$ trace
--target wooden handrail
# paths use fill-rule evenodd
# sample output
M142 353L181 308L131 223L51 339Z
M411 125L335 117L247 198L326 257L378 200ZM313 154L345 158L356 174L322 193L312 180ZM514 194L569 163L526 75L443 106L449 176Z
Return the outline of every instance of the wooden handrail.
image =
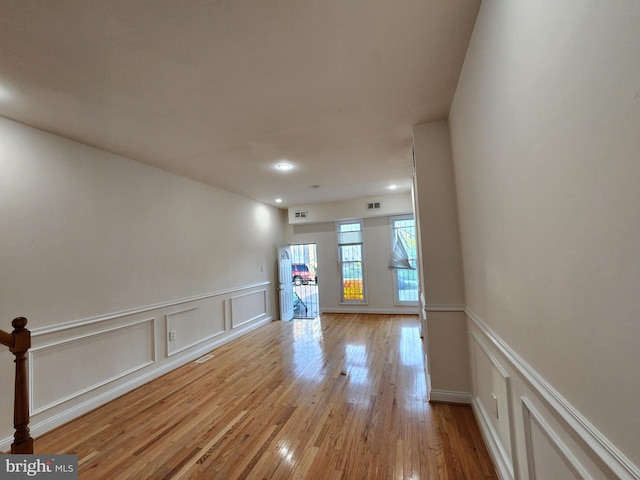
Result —
M26 359L28 350L31 346L31 336L30 331L26 329L27 319L23 317L19 317L12 320L13 332L9 333L0 330L0 343L5 344L15 356L16 371L15 376L14 409L14 441L11 446L11 454L33 454L33 440L30 435L29 425L29 403Z

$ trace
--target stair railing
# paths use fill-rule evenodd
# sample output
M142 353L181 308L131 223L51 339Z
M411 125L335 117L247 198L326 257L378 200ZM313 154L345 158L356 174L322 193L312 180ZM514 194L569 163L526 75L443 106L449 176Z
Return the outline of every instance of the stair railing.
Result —
M19 317L12 320L13 332L9 333L0 330L0 343L7 346L11 352L15 355L15 382L14 405L14 441L11 446L11 454L33 454L33 440L30 435L29 424L29 403L28 388L27 365L26 361L27 357L27 352L31 345L31 336L30 331L26 329L27 319L23 317Z

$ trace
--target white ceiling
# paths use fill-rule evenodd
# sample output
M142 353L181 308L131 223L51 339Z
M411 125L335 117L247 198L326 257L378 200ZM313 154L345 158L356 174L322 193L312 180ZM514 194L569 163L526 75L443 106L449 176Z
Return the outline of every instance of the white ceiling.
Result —
M392 183L407 191L410 187L412 125L447 118L480 0L28 0L0 0L0 115L273 205L277 196L283 199L282 206L382 195ZM284 175L272 166L285 158L296 167Z

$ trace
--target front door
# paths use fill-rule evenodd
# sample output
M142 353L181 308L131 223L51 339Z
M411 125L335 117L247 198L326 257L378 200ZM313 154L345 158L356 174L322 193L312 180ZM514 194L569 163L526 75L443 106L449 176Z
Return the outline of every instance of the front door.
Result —
M280 319L284 321L293 319L294 311L292 273L292 264L290 254L290 245L279 246L278 251L278 275L279 287L280 313Z

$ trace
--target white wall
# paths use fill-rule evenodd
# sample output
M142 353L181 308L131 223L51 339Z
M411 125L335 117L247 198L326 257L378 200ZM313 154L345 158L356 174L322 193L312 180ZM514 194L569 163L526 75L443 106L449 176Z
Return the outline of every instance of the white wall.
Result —
M341 288L336 227L336 222L313 223L290 225L287 230L287 242L293 244L315 243L317 247L318 269L318 289L321 312L401 313L417 313L417 306L399 306L394 304L393 285L393 273L389 266L391 251L391 233L389 216L364 218L363 220L364 263L366 304L349 304L341 303Z
M320 223L348 219L357 219L413 213L412 197L410 192L401 192L395 194L391 194L338 201L293 206L288 208L288 219L290 224ZM372 202L380 203L380 209L368 210L367 205ZM302 211L306 212L307 218L296 218L295 213Z
M27 316L33 335L33 347L29 363L32 383L32 432L36 435L142 383L259 324L278 317L273 282L276 276L276 245L284 241L285 212L106 152L0 118L0 316L2 329L9 330L12 317ZM0 450L7 449L12 431L12 389L3 389L0 398ZM5 386L13 383L12 357L5 348L0 353L0 380ZM176 330L176 341L168 341L167 330Z
M429 365L431 385L431 399L437 401L470 402L470 375L467 351L467 330L464 307L463 275L457 214L456 195L447 121L438 121L414 127L416 210L419 216L423 282L422 289L425 300L426 324L426 337L429 353Z
M640 394L640 254L640 3L632 1L585 2L576 0L535 2L486 0L482 5L449 117L458 197L474 388L474 404L505 473L521 478L640 478L640 416L637 411ZM497 394L500 416L496 418L491 394Z

